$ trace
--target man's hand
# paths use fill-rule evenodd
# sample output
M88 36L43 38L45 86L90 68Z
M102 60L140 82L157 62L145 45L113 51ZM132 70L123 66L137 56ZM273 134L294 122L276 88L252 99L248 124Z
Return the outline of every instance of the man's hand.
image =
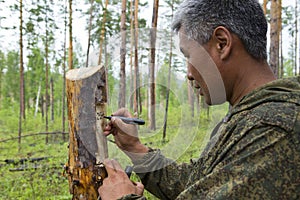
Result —
M132 116L128 110L124 108L122 108L117 111L113 113L111 121L110 121L104 130L104 135L107 136L111 134L113 135L116 143L118 147L122 150L132 159L136 159L143 156L144 154L148 152L148 147L147 147L141 143L138 137L138 133L136 125L128 124L124 123L121 119L114 117L113 116L121 116L128 117L132 118Z
M127 175L122 169L120 165L117 161L113 160L105 160L104 162L108 176L108 177L103 180L103 185L99 187L98 191L100 195L102 200L109 200L121 198L123 196L130 194L143 195L144 187L142 183L134 183L129 179Z

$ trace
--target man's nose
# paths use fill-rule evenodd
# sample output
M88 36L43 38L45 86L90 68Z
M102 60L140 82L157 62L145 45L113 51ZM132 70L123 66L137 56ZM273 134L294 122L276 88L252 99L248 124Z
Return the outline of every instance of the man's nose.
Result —
M195 80L194 79L193 75L192 74L192 68L191 64L187 63L187 78L191 81Z

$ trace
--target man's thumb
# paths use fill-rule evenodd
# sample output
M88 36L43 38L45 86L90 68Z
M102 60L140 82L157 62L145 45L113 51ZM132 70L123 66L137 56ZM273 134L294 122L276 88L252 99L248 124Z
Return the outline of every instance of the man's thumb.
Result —
M136 194L141 195L143 195L144 189L144 185L142 183L138 182L136 182Z

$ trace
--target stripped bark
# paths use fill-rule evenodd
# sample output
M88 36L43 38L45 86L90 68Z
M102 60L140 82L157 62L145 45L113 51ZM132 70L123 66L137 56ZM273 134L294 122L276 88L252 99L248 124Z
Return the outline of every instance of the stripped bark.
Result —
M106 90L105 67L96 67L75 69L68 72L66 77L67 81L68 116L69 124L69 135L70 139L69 148L69 159L66 167L68 175L70 192L73 194L73 199L98 199L98 186L96 182L97 177L97 164L102 161L108 156L106 139L102 133L106 123L103 117L106 113L106 103L107 101Z

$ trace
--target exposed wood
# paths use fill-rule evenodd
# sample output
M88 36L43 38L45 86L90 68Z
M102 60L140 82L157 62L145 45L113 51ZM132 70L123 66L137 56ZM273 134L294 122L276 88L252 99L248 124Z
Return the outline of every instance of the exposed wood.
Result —
M69 149L69 158L67 168L70 190L73 195L73 199L97 199L98 195L97 186L95 178L96 162L100 162L108 156L106 138L101 134L107 122L102 118L106 113L106 101L107 103L106 89L105 68L100 66L96 67L74 69L68 72L66 76L67 86L68 111L69 129L69 136L70 140Z

